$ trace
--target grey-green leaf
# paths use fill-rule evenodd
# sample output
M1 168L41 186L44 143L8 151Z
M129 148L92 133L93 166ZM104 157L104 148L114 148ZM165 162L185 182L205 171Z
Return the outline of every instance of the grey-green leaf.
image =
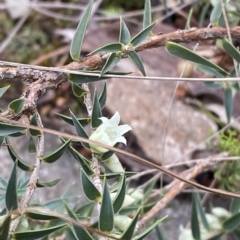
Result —
M91 122L92 128L96 129L96 128L102 124L102 122L99 118L103 117L102 116L102 113L100 104L98 96L96 89L95 88L93 103L93 107L92 111Z
M38 118L37 113L34 113L34 114L31 119L30 121L30 125L37 126L38 126L37 116ZM38 130L33 129L29 129L31 135L34 136L41 136L41 132Z
M224 221L222 225L224 228L225 229L230 232L232 231L240 225L240 212L239 212L236 214Z
M126 45L130 42L131 38L129 30L126 24L120 15L120 31L119 42L125 45Z
M111 70L111 69L122 59L115 54L117 53L111 53L106 62L101 71L101 75L103 75L107 72Z
M90 83L91 82L100 81L105 79L107 78L95 76L80 75L76 74L69 74L68 77L69 81L76 84Z
M110 53L114 53L122 51L124 46L121 42L117 42L115 43L111 43L103 46L99 48L88 54L88 55L92 55L98 53L103 53L101 54Z
M38 188L45 187L52 187L56 185L57 185L57 183L61 181L61 179L58 179L54 180L50 182L40 182L38 181L36 185Z
M67 141L60 147L59 148L49 155L41 159L43 160L43 161L48 163L52 163L58 160L63 154L67 149L69 145L71 140L70 139Z
M220 17L222 13L222 11L221 2L219 1L214 7L211 13L210 18L210 22L214 25L216 25L218 21L218 20Z
M137 47L138 46L146 39L153 28L155 24L156 23L153 23L144 29L139 33L130 41L130 45L134 47Z
M74 125L73 122L72 118L68 116L63 115L59 113L57 113L58 116L67 123L73 125ZM87 125L90 121L90 119L88 118L77 118L77 122L78 120L79 122L83 127Z
M191 222L191 229L192 235L195 240L201 240L200 229L198 220L197 207L196 202L193 196L192 201L192 205Z
M107 97L107 90L106 83L105 81L104 86L102 92L99 98L99 102L101 107L101 109L103 109L105 105Z
M21 112L24 106L25 100L25 98L21 98L13 100L11 103L10 102L8 106L9 110L13 111L15 115L16 113L16 115L19 114Z
M229 75L230 74L217 65L213 63L205 58L190 50L176 43L172 42L168 41L170 42L167 42L166 46L165 46L167 51L172 54L183 59L191 61L195 63L201 64L214 69L220 72L221 73Z
M142 75L146 76L145 70L141 60L140 58L135 51L132 51L128 53L128 57L129 56L131 60L138 69L142 74Z
M149 0L145 0L144 14L143 19L143 29L146 29L150 24L151 26L152 21L151 12L151 1Z
M82 47L83 41L86 31L87 25L89 21L91 14L92 7L93 3L93 0L91 0L88 5L84 14L77 28L72 41L71 43L70 52L71 58L75 61L79 61Z
M239 50L232 45L227 39L224 39L223 42L222 47L223 45L223 47L229 55L233 58L239 63L240 63L240 55Z
M238 213L240 208L240 199L233 198L230 205L230 212L234 214Z
M8 86L0 88L0 99L8 89L10 86L9 84Z
M123 234L121 238L121 239L128 240L132 240L132 239L134 232L137 222L138 218L141 208L139 208L136 214L128 228Z
M0 239L3 240L8 240L9 233L11 220L11 215L7 215L4 219L2 223L1 222L0 231Z
M216 70L207 66L200 64L194 63L195 66L201 71L206 74L211 76L211 75L215 76L219 78L221 78L225 77L223 74ZM220 82L219 84L221 84Z
M232 89L230 88L226 88L228 89L224 89L224 104L227 117L228 124L230 122L233 108L233 100Z
M41 230L35 230L20 232L16 232L12 233L13 238L17 240L33 240L37 239L42 238L66 226L68 224L63 224L52 227L40 229Z
M72 83L72 90L75 96L77 97L81 97L87 94L87 91L77 85L78 84Z
M14 164L13 168L11 172L11 176L10 176L6 190L5 203L6 201L6 207L8 210L9 211L14 210L18 208L17 190L17 160Z
M28 151L31 153L36 153L36 148L35 143L32 136L31 135L29 140L28 147Z
M0 136L5 136L17 133L22 131L26 129L27 128L17 126L15 125L11 125L6 123L0 122Z
M98 190L94 185L87 175L83 169L81 169L81 180L83 189L86 196L89 200L95 201L99 201L99 200L101 196L100 192Z
M40 212L34 211L27 211L26 214L29 218L36 220L48 220L57 219L57 217L50 214L48 214Z
M99 229L104 232L111 232L114 226L114 213L110 195L106 179L104 180L103 195L101 205L101 207L99 219Z
M113 206L114 212L115 213L119 212L122 207L125 197L126 193L126 188L125 175L124 173L121 179L121 184L116 197L113 202Z

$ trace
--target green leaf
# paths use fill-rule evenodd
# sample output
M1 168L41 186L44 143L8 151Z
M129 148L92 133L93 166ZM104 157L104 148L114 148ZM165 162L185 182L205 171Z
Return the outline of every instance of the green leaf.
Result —
M224 229L230 232L232 231L240 225L240 212L237 213L223 222L222 225Z
M13 125L12 125L5 123L0 122L0 136L6 136L8 135L17 133L22 131L26 129L26 128Z
M93 128L95 129L102 124L102 122L99 118L103 117L102 116L102 113L100 103L98 97L98 95L96 89L95 90L94 95L93 106L91 120L92 129Z
M204 82L204 85L209 88L217 89L221 89L222 87L221 83L212 81L210 82Z
M115 213L119 212L122 207L122 205L123 205L126 193L126 187L125 174L123 173L121 180L121 184L116 197L113 202L113 207L114 213Z
M111 43L103 46L99 48L88 54L88 55L92 55L98 53L112 53L121 52L123 49L124 45L122 43L118 42L114 43Z
M92 214L95 204L95 202L90 202L86 204L85 205L80 207L79 209L75 211L75 213L80 215L84 217L84 216L86 217L90 217Z
M134 237L133 240L138 240L145 239L143 238L147 235L156 227L165 219L167 218L165 217L161 219L160 219L152 224L145 230L140 234Z
M104 86L102 92L99 98L99 103L101 107L101 109L103 109L105 105L107 97L107 90L106 83L105 81Z
M170 42L167 42L166 46L165 46L167 51L172 54L183 59L191 61L195 63L201 64L208 67L213 69L221 73L229 75L230 74L217 65L213 63L205 58L186 48L176 43L172 42L168 41Z
M36 153L36 147L32 136L31 135L29 140L28 147L28 151L31 153Z
M44 221L49 220L58 219L58 217L54 216L49 213L50 214L34 211L27 211L26 214L29 218L36 220L42 220Z
M195 204L197 208L198 214L200 215L201 221L203 225L205 228L206 229L209 231L210 231L210 227L205 214L201 203L199 194L196 192L197 193L193 193L193 201L195 201Z
M94 201L99 201L99 200L101 197L101 195L97 188L96 188L83 169L81 169L81 176L82 186L85 194L88 199Z
M68 225L66 224L62 224L53 227L40 229L41 230L36 230L20 232L16 232L12 233L12 236L17 240L33 240L37 239L42 238Z
M135 51L132 51L128 53L128 57L129 56L131 60L138 69L142 74L142 75L146 76L145 70L141 60L140 58Z
M11 172L11 176L10 176L6 190L5 203L6 201L6 207L8 210L9 211L14 210L18 208L17 190L17 160L14 164L13 168Z
M219 1L214 7L211 13L210 18L210 22L214 25L216 25L218 21L218 20L220 17L222 13L222 11L221 2Z
M93 3L93 0L91 0L88 5L86 9L80 22L79 23L75 33L73 39L71 43L70 52L71 58L75 61L79 61L82 47L83 41L86 31L87 25L89 21L91 14L92 7Z
M56 113L59 117L67 123L71 125L74 125L73 122L72 118L61 114L60 113ZM77 120L83 127L89 124L90 120L89 118L77 118Z
M230 88L226 88L228 89L224 89L224 104L227 117L228 124L229 123L230 123L232 112L233 106L233 102L232 89Z
M74 224L73 228L71 228L72 231L77 238L79 240L93 240L93 239L89 233L88 231L83 228L79 226L75 226ZM67 212L69 216L70 217L78 221L79 223L79 220L75 214L70 208L67 204L66 202L65 205Z
M104 180L103 195L101 205L99 220L99 229L104 232L110 232L113 230L114 224L114 217L113 206L112 204L110 195L106 179Z
M131 38L129 30L126 24L120 15L120 31L119 42L125 45L126 45L130 42Z
M233 198L230 205L230 212L234 214L238 213L240 208L240 199Z
M70 139L67 141L60 147L59 148L49 155L41 159L43 160L43 161L48 163L52 163L58 160L63 154L67 149L69 145L71 140Z
M107 160L115 153L113 151L109 151L107 152L103 154L102 153L101 160L103 161ZM115 147L115 146L114 145L114 147Z
M137 47L138 46L146 39L153 28L155 24L156 23L153 23L144 29L139 33L130 41L130 45L134 47Z
M0 99L8 89L10 86L9 84L8 86L0 88Z
M102 75L103 75L114 67L114 66L122 59L115 54L117 53L111 53L102 69L101 74Z
M31 167L22 160L17 154L14 150L10 142L6 136L5 142L6 140L8 151L13 161L16 162L17 160L18 164L18 167L23 170L26 171L31 171L34 169Z
M152 178L150 182L149 180L149 183L145 186L143 190L144 198L147 202L149 196L152 191L152 190L154 187L156 183L156 182L159 178L159 176L156 176Z
M5 138L4 136L0 136L0 150L4 142Z
M133 236L134 232L137 222L138 218L141 208L139 208L136 214L128 228L123 234L121 238L122 239L127 240L131 240Z
M192 203L192 207L191 222L191 227L192 235L195 240L201 240L200 229L198 219L197 208L196 201L193 195Z
M70 111L72 118L73 123L76 129L78 136L80 136L84 138L88 139L88 136L80 122L78 121L74 114ZM88 143L86 143L82 142L82 145L86 148L90 149L90 147Z
M11 220L11 215L7 215L4 219L1 225L0 226L0 239L3 240L8 240L9 233Z
M223 41L222 47L223 45L223 47L229 55L233 58L239 63L240 63L240 54L237 48L236 48L225 38Z
M16 113L16 115L20 113L22 110L24 106L25 100L27 99L23 98L18 98L20 99L13 100L10 104L9 102L8 109L14 112L15 115Z
M77 97L81 97L85 95L86 95L87 91L77 85L78 84L72 83L72 90L75 96Z
M100 81L106 79L106 77L91 76L83 75L73 74L69 74L68 77L69 81L76 84L91 83L91 82ZM91 73L95 73L93 72L88 72Z
M225 76L216 70L212 68L208 67L204 65L195 63L194 65L201 71L206 74L211 76L211 75L215 76L219 78L221 78L225 77ZM219 84L221 84L220 82Z
M216 235L207 239L208 240L221 240L221 237L226 233L220 233Z
M38 188L45 187L52 187L56 185L57 185L57 183L61 181L61 179L58 179L54 180L50 182L40 182L38 181L36 185Z
M36 114L35 112L30 121L30 125L37 126L38 126L37 116L37 112ZM42 134L39 130L29 129L31 135L34 136L41 136Z
M151 1L149 0L145 0L144 12L143 21L143 29L146 29L150 24L151 26L152 21L151 12Z
M193 9L192 7L188 13L187 21L185 27L185 29L190 29L191 28L190 24L191 24L192 15L193 11Z

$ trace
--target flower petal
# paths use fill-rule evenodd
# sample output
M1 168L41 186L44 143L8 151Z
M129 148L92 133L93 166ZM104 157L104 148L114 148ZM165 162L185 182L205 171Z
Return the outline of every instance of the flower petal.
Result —
M109 119L109 123L113 126L118 126L120 122L120 116L118 112L117 112L111 117L113 118Z
M119 135L122 135L131 130L132 130L131 126L130 126L126 124L118 126L118 129L117 130Z

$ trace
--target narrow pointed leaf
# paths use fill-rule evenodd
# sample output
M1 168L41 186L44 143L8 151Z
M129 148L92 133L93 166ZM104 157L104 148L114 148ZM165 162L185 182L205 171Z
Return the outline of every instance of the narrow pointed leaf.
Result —
M133 240L140 240L144 239L144 237L148 234L156 227L164 220L167 218L165 217L161 219L160 219L154 223L149 226L151 227L149 227L140 234L134 237Z
M99 219L99 229L104 232L111 232L114 226L114 217L113 206L111 200L110 194L108 188L106 179L105 178L103 190L103 195L101 205L101 207Z
M116 197L113 202L113 207L114 213L115 213L119 212L122 207L125 197L126 193L126 189L125 174L123 174L121 181L120 189L119 190Z
M77 85L78 84L72 83L72 90L75 96L77 97L81 97L85 95L86 95L87 91Z
M105 77L91 76L83 75L73 74L69 74L68 77L69 81L73 83L78 84L89 83L99 81L106 79Z
M213 63L205 58L190 50L176 43L172 42L168 41L170 42L167 42L166 46L165 46L167 51L173 55L174 55L183 59L191 61L195 63L201 64L210 68L212 68L220 72L221 73L229 75L230 74L217 65Z
M147 200L156 183L156 181L160 178L157 176L155 177L153 177L151 181L145 186L143 190L144 198L145 199Z
M224 229L230 232L232 231L240 225L240 212L237 213L231 217L224 221L222 225Z
M194 63L195 66L201 71L206 74L211 76L215 76L219 78L221 78L225 77L223 74L214 69L201 64ZM220 82L219 84L221 84Z
M0 99L8 89L10 86L9 84L8 86L0 88Z
M29 140L28 147L28 151L31 153L36 153L36 148L35 143L32 136L31 135Z
M238 213L240 208L240 199L233 198L230 205L230 212L234 214Z
M135 51L132 51L128 53L128 55L134 64L142 74L142 75L146 76L145 70L141 60L140 58Z
M76 237L77 237L78 240L93 240L93 239L89 233L88 231L83 228L79 226L75 226L75 224L71 229ZM78 221L79 221L79 220L75 214L70 208L67 204L66 202L65 205L67 212L69 216L70 217Z
M221 83L212 81L210 82L204 82L204 85L209 88L217 89L221 89L222 87Z
M232 113L233 106L233 102L232 89L230 88L226 88L228 89L224 89L224 104L227 117L228 124L230 122Z
M17 133L22 131L26 129L26 128L13 125L12 125L5 123L0 122L0 136L5 136Z
M139 33L130 41L130 45L134 47L137 47L138 46L146 39L153 28L155 24L156 23L152 23L152 24L148 26L148 27L144 29Z
M209 231L210 231L210 227L205 214L201 203L200 197L198 193L193 193L193 201L195 201L195 204L197 208L197 210L200 216L201 220L202 223L206 230L207 229Z
M73 123L76 129L78 136L80 136L84 138L88 139L88 136L80 122L78 121L74 114L70 111L72 118ZM82 142L82 145L87 148L90 149L90 147L88 143L86 143Z
M31 211L27 211L26 214L29 218L36 220L46 220L59 219L55 216L50 215L52 214L48 214L40 212Z
M92 6L93 4L93 0L91 0L88 5L84 14L77 28L72 41L71 43L70 52L71 58L75 61L79 61L82 47L83 42L87 26L88 23L91 15Z
M125 240L131 240L133 236L134 232L137 222L139 214L141 209L139 208L136 214L128 228L123 234L121 238Z
M14 210L18 208L17 190L17 160L14 164L8 183L6 190L6 194L5 198L6 206L8 210L9 211Z
M223 45L223 47L229 55L233 58L239 63L240 63L240 55L239 50L238 50L226 39L224 39L223 42L222 47Z
M151 1L149 0L145 0L144 14L143 19L143 29L145 29L150 25L152 24L151 9Z
M16 162L17 160L18 164L18 167L23 170L26 171L32 171L33 169L33 168L24 162L17 154L13 148L11 144L8 139L7 137L5 140L7 144L8 151L13 161Z
M105 81L104 86L102 92L99 98L99 103L101 107L101 109L103 109L105 105L107 97L107 90L106 83Z
M84 217L84 216L86 217L90 217L92 214L95 204L95 202L90 202L81 207L77 210L76 211L75 213L80 215Z
M15 114L19 114L22 110L24 106L25 100L25 98L18 98L20 99L13 100L8 106L9 110L12 110Z
M124 47L122 43L118 42L114 43L111 43L103 46L99 48L88 54L88 55L92 55L98 53L114 53L122 51L123 46Z
M3 240L8 240L9 233L11 220L11 215L8 215L3 221L0 227L0 239Z
M220 233L216 235L207 239L208 240L221 240L221 237L226 233Z
M120 31L119 42L125 45L126 45L130 42L131 38L129 30L126 24L120 15Z
M210 18L210 22L214 24L212 25L216 25L216 24L222 13L222 11L221 2L219 1L214 7L211 13Z
M73 122L72 118L61 114L59 113L57 113L58 116L67 123L71 125L74 125ZM90 121L90 119L88 118L77 118L77 120L83 127L87 125L88 125L88 124Z
M61 179L57 179L55 180L54 180L50 182L37 182L36 186L39 188L44 187L52 187L56 185L57 185L57 183L61 181Z
M21 232L16 232L12 233L13 238L17 240L33 240L37 239L42 238L68 225L66 224L63 224L52 227L38 230L27 231Z
M37 126L38 126L37 115L37 113L35 113L32 117L30 121L30 125ZM39 130L29 129L30 134L33 136L41 136L41 132Z
M103 75L107 72L111 70L121 59L118 57L117 56L115 53L111 53L105 64L102 69L101 74L102 75Z
M109 159L114 153L113 151L109 151L105 153L101 156L101 160L104 161Z
M71 140L70 139L67 141L59 148L51 154L41 159L43 160L43 161L48 163L52 163L58 160L63 154L67 149L69 145Z
M85 170L81 169L81 176L82 186L85 194L88 199L94 201L99 201L99 200L101 196L100 192L98 190L94 185L87 175L84 171Z
M4 142L5 138L4 136L0 136L0 150Z
M102 122L99 118L103 117L102 116L101 106L100 105L98 95L96 89L95 90L94 94L93 107L92 111L91 122L92 128L96 128L102 124Z
M200 229L198 220L197 207L196 202L193 196L192 202L192 206L191 223L191 227L192 235L195 240L201 240Z

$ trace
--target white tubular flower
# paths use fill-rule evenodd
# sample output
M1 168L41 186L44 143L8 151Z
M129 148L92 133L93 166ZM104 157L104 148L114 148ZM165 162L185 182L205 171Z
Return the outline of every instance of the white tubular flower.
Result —
M118 126L120 122L120 116L118 112L116 112L112 117L111 119L107 119L106 117L102 117L99 119L103 122L102 123L92 134L89 138L91 140L99 142L107 145L113 147L116 143L121 142L125 144L126 144L126 140L122 135L133 129L128 125L126 124ZM98 146L90 144L91 150L96 153L104 153L108 151L108 149Z

